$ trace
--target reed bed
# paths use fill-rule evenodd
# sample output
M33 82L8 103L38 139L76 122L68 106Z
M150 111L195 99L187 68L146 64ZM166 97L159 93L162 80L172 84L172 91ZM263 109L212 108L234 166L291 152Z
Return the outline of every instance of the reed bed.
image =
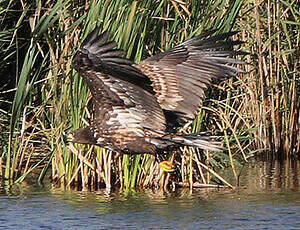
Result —
M46 176L50 177L54 184L63 188L91 189L108 188L119 186L123 189L160 187L167 189L179 186L193 187L222 186L233 187L237 184L241 167L250 158L263 152L269 152L272 157L284 157L299 156L300 148L299 125L299 16L298 1L234 1L222 0L214 1L178 0L146 1L121 0L117 1L103 0L82 1L78 0L36 1L6 1L0 3L1 24L0 41L1 50L0 71L1 76L0 97L1 145L0 172L3 178L16 182L21 182L32 172L37 173L40 184ZM192 132L207 130L219 135L224 135L225 152L206 152L186 147L167 155L176 165L175 173L168 174L161 171L154 157L146 154L133 156L116 154L99 147L64 143L61 136L66 132L89 124L91 96L82 79L72 67L72 56L85 36L93 29L96 25L111 32L110 38L118 42L120 47L128 51L127 58L137 61L171 47L208 29L217 29L221 32L236 30L242 31L235 37L246 42L240 49L251 53L244 58L250 65L243 66L248 73L215 85L207 92L208 98L195 121L183 127L181 132ZM230 167L235 180L228 181L222 174L223 169Z

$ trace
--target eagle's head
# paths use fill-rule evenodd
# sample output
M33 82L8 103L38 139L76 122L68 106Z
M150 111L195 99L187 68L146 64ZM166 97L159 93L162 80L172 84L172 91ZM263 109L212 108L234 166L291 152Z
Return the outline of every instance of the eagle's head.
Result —
M88 127L84 128L81 128L73 131L63 136L65 142L74 142L84 144L97 144L97 142L90 128Z

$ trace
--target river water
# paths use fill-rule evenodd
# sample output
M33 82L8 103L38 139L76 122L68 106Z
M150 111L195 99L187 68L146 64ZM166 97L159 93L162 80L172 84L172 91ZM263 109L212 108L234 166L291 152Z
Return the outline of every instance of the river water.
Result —
M43 188L29 184L18 185L8 188L4 186L0 187L0 229L300 229L300 192L299 188L300 174L300 162L293 164L271 164L262 162L248 167L243 177L243 181L239 189L218 191L209 189L179 190L173 193L164 193L157 191L133 191L128 194L117 192L106 192L105 190L94 192L62 191L54 188L49 184Z

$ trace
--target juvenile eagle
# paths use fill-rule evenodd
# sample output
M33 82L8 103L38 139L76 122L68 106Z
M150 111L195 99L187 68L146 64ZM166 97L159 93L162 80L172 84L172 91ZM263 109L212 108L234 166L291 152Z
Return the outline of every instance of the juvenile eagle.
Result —
M198 147L205 150L219 151L221 147L220 143L204 133L186 134L176 134L174 130L185 122L194 119L198 112L204 97L204 92L213 80L226 78L234 76L243 71L231 65L236 64L244 64L244 62L234 59L234 56L244 54L244 52L233 50L233 46L243 43L239 41L232 41L227 39L237 32L232 32L214 35L214 31L205 32L198 36L184 42L167 51L146 59L137 64L123 57L127 53L117 48L117 42L106 42L110 33L106 32L99 35L99 28L95 28L85 39L73 59L73 65L89 87L93 97L93 115L90 126L73 131L66 136L67 141L98 145L116 152L133 154L142 153L147 153L160 156L165 150L179 147L184 145Z

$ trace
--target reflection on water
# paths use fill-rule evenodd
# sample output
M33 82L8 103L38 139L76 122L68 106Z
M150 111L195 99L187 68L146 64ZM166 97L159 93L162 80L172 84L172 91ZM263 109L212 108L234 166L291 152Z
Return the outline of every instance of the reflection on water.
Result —
M200 189L192 191L186 190L181 190L174 193L164 194L158 191L133 191L128 194L117 192L108 193L104 190L93 192L62 191L52 188L50 184L42 188L31 185L19 185L8 189L2 186L0 193L0 228L15 229L21 226L25 229L80 229L84 228L91 229L204 229L260 229L264 228L273 229L299 229L300 223L299 162L294 165L290 163L282 164L276 163L270 164L259 162L254 165L250 165L242 179L241 188L234 190L219 191L208 189Z
M282 162L278 161L269 162L265 161L257 161L249 166L244 179L248 184L251 189L264 191L272 189L286 188L293 189L298 189L300 186L300 160L291 161L287 160Z

